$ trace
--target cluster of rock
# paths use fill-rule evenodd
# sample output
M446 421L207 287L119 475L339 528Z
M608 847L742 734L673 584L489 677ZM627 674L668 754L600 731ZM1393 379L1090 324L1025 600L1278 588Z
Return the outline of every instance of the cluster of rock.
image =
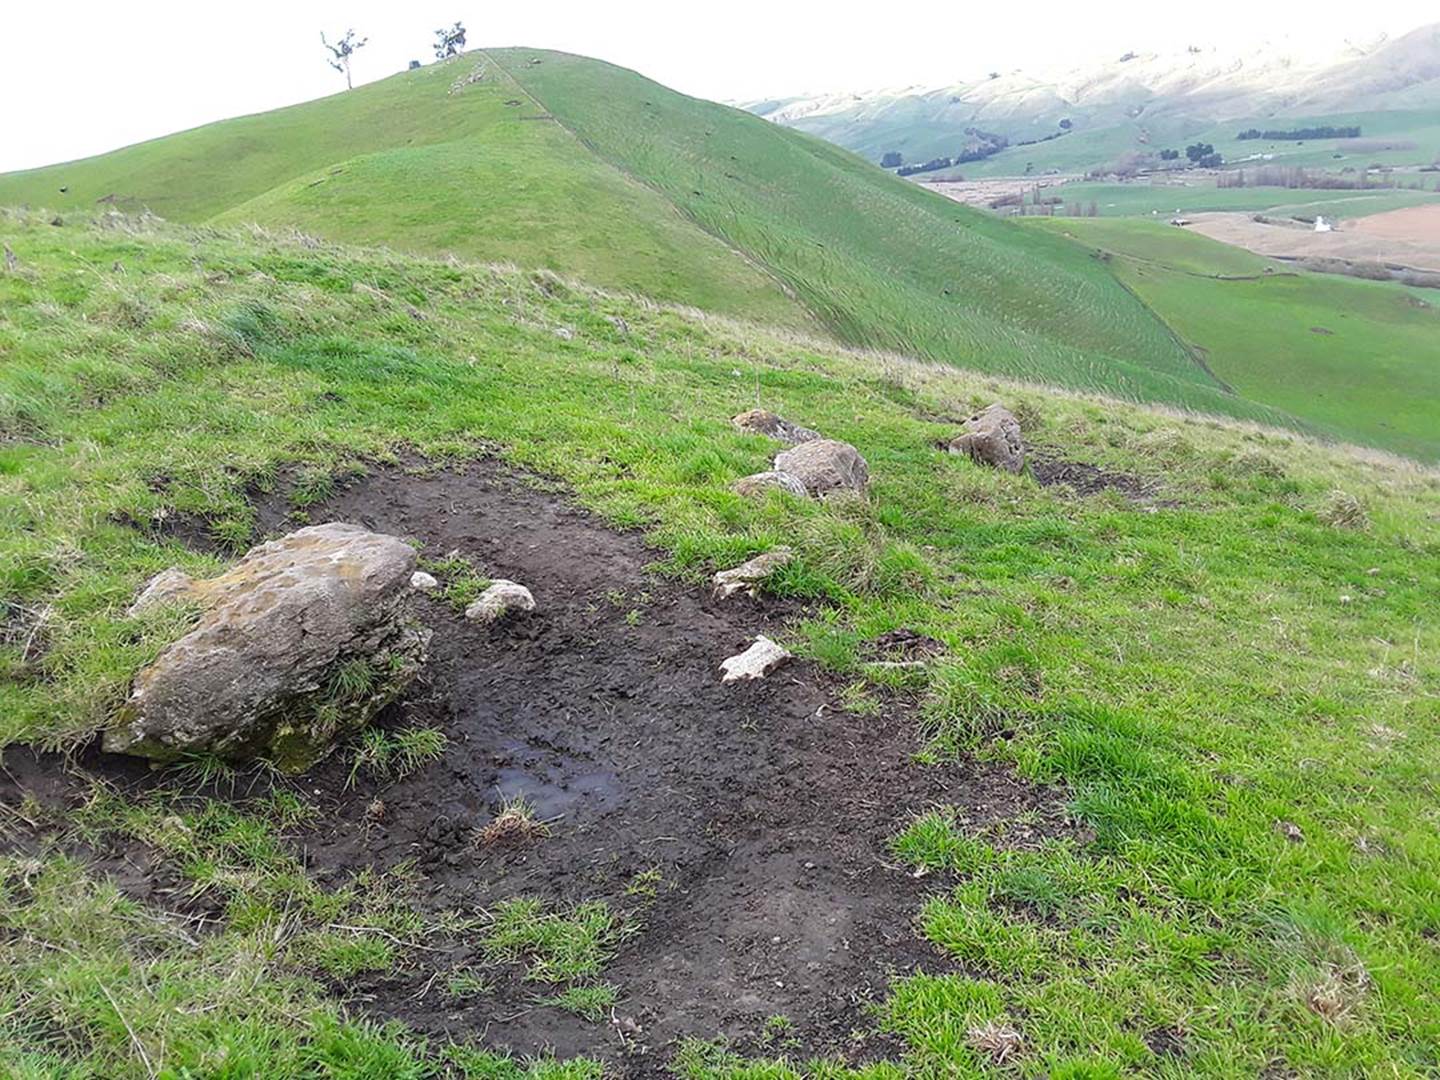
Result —
M736 493L749 497L761 497L771 490L781 490L798 497L822 497L844 491L862 494L867 490L869 481L868 465L855 447L845 442L826 438L816 431L793 423L769 411L756 409L732 417L732 423L742 430L771 438L790 447L775 456L772 469L741 478L733 485Z
M103 748L164 761L201 753L237 760L264 755L286 770L299 772L326 754L340 736L364 726L412 680L424 662L430 634L411 619L407 597L439 588L435 576L417 569L415 549L401 539L339 522L305 528L251 550L230 571L202 581L172 567L150 579L129 610L136 617L166 605L193 604L199 612L195 626L138 674L115 725L104 734ZM785 443L769 470L741 479L734 488L743 495L760 495L775 488L803 498L823 498L839 492L864 493L870 484L867 462L854 447L761 409L734 417L736 427ZM1012 413L997 403L970 417L946 450L1016 474L1023 469L1025 449L1020 426ZM755 597L762 583L794 558L791 548L781 546L713 576L714 593L720 600L743 592ZM497 578L464 611L467 619L488 623L537 607L531 591L515 582ZM721 663L725 683L762 678L791 657L785 649L762 634L743 652Z

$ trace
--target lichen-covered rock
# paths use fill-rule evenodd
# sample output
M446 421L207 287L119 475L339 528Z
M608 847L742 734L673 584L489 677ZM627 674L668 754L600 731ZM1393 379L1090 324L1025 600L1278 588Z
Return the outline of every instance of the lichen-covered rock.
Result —
M722 682L726 683L763 678L776 668L790 659L791 653L764 635L758 635L753 644L742 653L724 660L721 665L723 673Z
M779 546L770 551L757 556L736 567L716 573L713 578L714 595L718 598L723 599L743 590L753 597L757 594L759 585L778 569L793 560L793 550L787 546Z
M513 611L533 611L536 605L532 593L525 587L510 580L498 579L492 582L477 599L468 606L464 615L468 619L484 622L492 622Z
M410 625L405 604L416 555L405 541L348 524L332 523L305 528L255 548L230 570L216 578L184 583L175 575L153 581L137 603L141 608L182 600L198 604L201 612L197 625L136 676L128 699L102 741L105 749L165 761L201 752L236 761L266 755L287 771L299 771L327 753L338 735L359 728L399 693L423 664L429 634Z
M1024 443L1021 428L1015 416L1001 404L995 403L966 420L966 431L947 444L949 452L966 454L978 462L1017 474L1022 471L1025 459Z
M802 443L777 455L774 461L774 469L793 475L802 483L809 494L818 497L841 491L863 492L868 488L869 475L867 462L852 445L838 440L820 439Z
M807 497L808 493L804 484L800 479L786 472L772 470L750 475L737 480L732 489L739 495L750 498L763 498L770 490L781 490L801 498Z
M768 410L754 409L739 414L732 418L732 422L737 428L750 433L763 435L789 445L793 445L822 438L819 432L793 423Z

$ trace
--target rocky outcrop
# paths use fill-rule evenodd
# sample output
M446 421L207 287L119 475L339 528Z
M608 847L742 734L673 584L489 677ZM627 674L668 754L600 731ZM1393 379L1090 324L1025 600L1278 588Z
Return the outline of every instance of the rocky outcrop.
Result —
M726 683L763 678L776 668L790 659L792 654L764 635L759 635L748 649L723 661L721 665L723 673L722 682Z
M775 470L790 474L803 484L808 494L818 497L841 491L864 493L869 483L868 464L852 445L838 440L819 439L802 443L777 455L773 462Z
M966 420L964 432L948 444L948 452L965 454L978 462L1013 473L1022 472L1025 459L1025 449L1020 425L1014 415L1001 404L995 403Z
M763 498L770 490L781 490L801 498L807 497L808 493L804 484L800 479L786 472L772 470L750 475L737 480L732 489L739 495L750 498Z
M744 412L732 418L732 422L737 428L750 433L762 435L790 445L794 445L823 438L819 432L793 423L768 410L757 409Z
M286 771L300 771L327 753L338 736L363 726L409 682L423 662L429 634L411 625L405 603L416 561L415 550L402 540L349 524L332 523L305 528L253 549L226 574L196 581L177 571L167 571L149 583L131 610L144 611L166 603L191 602L201 609L197 625L136 676L128 699L103 739L104 749L165 761L203 752L234 761L265 755Z
M773 572L792 561L793 551L787 546L781 546L757 556L736 567L716 573L712 579L714 595L720 599L728 598L738 592L744 591L753 597L757 595L759 587Z
M465 618L482 622L493 622L514 611L528 612L534 610L536 605L532 594L525 586L503 579L495 579L466 610Z

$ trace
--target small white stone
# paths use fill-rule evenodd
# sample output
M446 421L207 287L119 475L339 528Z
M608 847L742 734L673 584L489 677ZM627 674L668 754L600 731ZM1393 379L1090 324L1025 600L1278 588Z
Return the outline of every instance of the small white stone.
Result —
M492 622L513 611L533 611L536 605L532 594L526 587L509 580L497 579L466 609L465 618L485 622Z
M437 579L430 574L423 571L415 571L410 580L410 587L414 589L428 592L438 588L439 583Z
M751 646L744 652L723 661L721 667L724 672L722 682L727 683L743 680L762 678L789 659L792 654L765 636L760 634Z

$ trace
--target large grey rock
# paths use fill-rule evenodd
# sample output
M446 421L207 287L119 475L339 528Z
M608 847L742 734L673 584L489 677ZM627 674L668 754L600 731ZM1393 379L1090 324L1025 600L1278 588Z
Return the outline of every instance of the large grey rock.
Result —
M840 491L864 492L868 486L869 476L867 462L851 444L836 440L820 439L802 443L777 455L774 461L774 468L797 478L812 496L821 496Z
M104 734L103 748L165 761L200 752L234 760L266 755L287 771L299 771L327 753L338 735L362 727L410 681L423 661L428 634L410 625L405 604L416 559L414 549L400 539L346 524L334 523L305 528L255 548L225 574L185 585L178 575L160 575L136 603L143 608L176 601L194 602L202 609L198 624L139 673L115 726Z
M1001 404L995 403L966 420L966 431L948 443L949 452L966 454L978 462L1014 473L1022 472L1025 458L1024 444L1020 426L1014 415Z
M777 471L766 471L741 478L734 483L733 490L739 495L750 498L763 498L770 490L781 490L801 498L807 497L808 493L803 482L789 473Z
M819 432L793 423L768 410L756 409L744 412L732 418L732 423L741 430L765 436L787 444L793 445L822 438Z

